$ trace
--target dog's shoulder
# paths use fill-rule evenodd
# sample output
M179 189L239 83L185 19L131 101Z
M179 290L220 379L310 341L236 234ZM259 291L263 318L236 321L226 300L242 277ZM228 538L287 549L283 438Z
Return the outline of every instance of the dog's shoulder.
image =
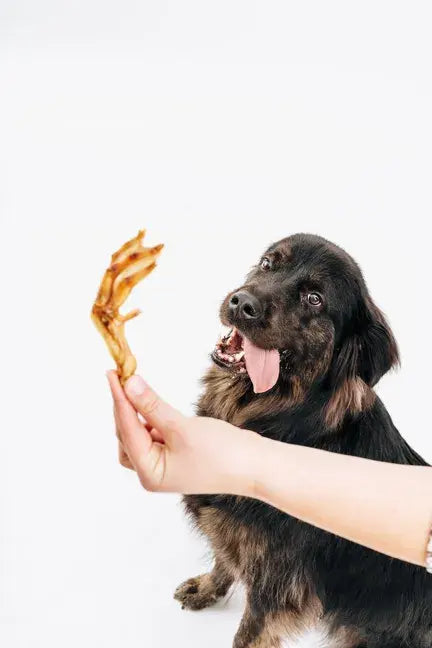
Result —
M376 396L373 406L367 411L349 421L342 429L339 442L341 447L338 451L344 453L385 462L401 464L426 466L428 464L407 442L394 424L390 415L382 401Z
M414 465L428 465L426 461L409 446L394 424L389 413L380 398L376 395L370 408L357 414L347 413L337 428L327 427L325 415L325 399L312 402L279 413L266 415L245 421L244 426L274 440L326 450L332 452L377 460L385 462Z

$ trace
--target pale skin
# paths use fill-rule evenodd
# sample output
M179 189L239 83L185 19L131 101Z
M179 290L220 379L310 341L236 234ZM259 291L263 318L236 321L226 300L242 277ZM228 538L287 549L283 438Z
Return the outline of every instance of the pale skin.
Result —
M114 401L114 413L120 450L119 455L121 464L136 471L143 487L150 491L177 492L185 494L202 494L225 493L252 497L266 502L304 521L385 554L419 565L424 565L427 539L432 522L432 471L429 467L405 466L378 462L270 440L255 433L212 418L185 416L163 400L137 375L131 377L122 389L115 371L110 371L108 377Z

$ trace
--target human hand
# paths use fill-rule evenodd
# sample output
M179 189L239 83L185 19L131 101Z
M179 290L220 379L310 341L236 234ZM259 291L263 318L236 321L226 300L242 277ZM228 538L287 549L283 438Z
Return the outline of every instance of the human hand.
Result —
M220 420L204 417L187 417L164 401L137 375L132 376L127 382L123 391L115 371L109 371L108 378L114 402L114 414L119 442L119 458L122 465L136 470L141 483L147 490L178 492L186 494L199 493L228 493L253 496L255 469L259 462L262 438L252 431L242 429Z

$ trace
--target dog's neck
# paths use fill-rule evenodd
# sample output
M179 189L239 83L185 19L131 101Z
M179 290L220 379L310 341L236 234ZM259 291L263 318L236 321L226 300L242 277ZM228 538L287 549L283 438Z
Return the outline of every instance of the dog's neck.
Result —
M205 389L198 402L198 414L224 420L238 426L242 426L247 422L301 407L309 398L315 383L306 384L298 376L292 375L285 380L283 386L278 385L267 393L254 394L250 380L243 374L234 374L214 366L207 371L203 379ZM320 406L324 425L329 429L335 429L341 426L346 416L355 416L369 409L375 400L375 393L359 378L352 378L333 391L324 392L320 390L321 395L325 395Z
M204 376L203 381L205 389L198 403L198 414L218 418L239 426L243 425L246 421L262 417L269 413L276 414L300 404L304 399L306 394L299 378L294 375L283 389L277 386L267 393L255 394L250 381L246 375L227 372L217 367L211 367Z

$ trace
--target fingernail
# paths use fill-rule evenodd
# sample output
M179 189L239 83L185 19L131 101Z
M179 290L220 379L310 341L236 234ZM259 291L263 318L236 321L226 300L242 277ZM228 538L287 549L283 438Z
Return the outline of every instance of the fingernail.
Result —
M126 391L129 395L134 396L138 396L142 395L146 388L146 384L141 377L137 375L133 375L127 382L125 386Z

